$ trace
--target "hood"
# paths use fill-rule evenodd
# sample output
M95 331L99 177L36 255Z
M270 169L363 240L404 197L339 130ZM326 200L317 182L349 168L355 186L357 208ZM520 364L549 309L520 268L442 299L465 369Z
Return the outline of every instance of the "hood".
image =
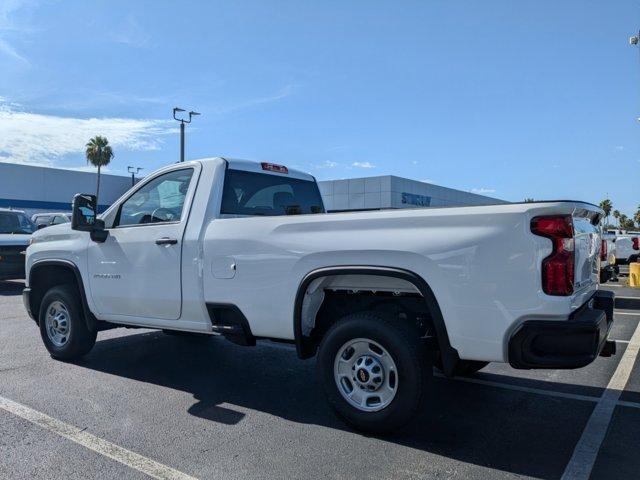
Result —
M0 246L28 246L30 242L31 236L30 234L0 234Z
M34 239L44 240L48 237L53 235L57 235L71 232L71 223L64 223L46 227L38 230L32 234Z

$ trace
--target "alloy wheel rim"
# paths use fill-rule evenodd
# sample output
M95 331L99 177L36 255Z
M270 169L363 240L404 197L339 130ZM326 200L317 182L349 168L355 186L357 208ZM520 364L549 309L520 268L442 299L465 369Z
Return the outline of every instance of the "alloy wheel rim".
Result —
M54 301L48 306L45 318L45 325L48 338L56 347L62 347L69 341L70 325L70 316L67 308L61 301Z
M368 338L358 338L347 341L337 352L334 363L334 379L339 392L350 405L361 411L370 412L380 411L388 406L394 399L398 389L398 373L394 358L378 343Z

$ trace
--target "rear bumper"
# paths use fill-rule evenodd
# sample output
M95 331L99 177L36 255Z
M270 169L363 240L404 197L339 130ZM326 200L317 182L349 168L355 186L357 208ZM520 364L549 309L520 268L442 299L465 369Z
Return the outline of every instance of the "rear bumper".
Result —
M573 313L567 321L532 320L524 321L513 334L509 342L509 364L515 368L524 369L569 369L583 367L595 360L599 355L609 356L615 352L615 343L608 342L607 337L613 322L614 293L606 291L597 291L591 299Z

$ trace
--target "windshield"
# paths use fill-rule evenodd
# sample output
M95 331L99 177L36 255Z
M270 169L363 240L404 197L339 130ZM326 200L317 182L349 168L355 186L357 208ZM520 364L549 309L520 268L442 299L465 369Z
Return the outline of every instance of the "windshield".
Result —
M25 214L17 212L0 212L0 234L31 234L36 230L36 226Z
M226 174L224 183L221 214L234 215L250 215L269 216L307 214L324 213L323 202L316 182L287 177L229 169Z

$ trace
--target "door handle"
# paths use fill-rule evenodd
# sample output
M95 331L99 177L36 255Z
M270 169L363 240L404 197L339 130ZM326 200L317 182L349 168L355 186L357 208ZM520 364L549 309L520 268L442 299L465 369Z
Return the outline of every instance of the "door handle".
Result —
M178 240L173 238L166 237L162 237L157 239L156 238L155 243L158 245L174 245L178 243Z

